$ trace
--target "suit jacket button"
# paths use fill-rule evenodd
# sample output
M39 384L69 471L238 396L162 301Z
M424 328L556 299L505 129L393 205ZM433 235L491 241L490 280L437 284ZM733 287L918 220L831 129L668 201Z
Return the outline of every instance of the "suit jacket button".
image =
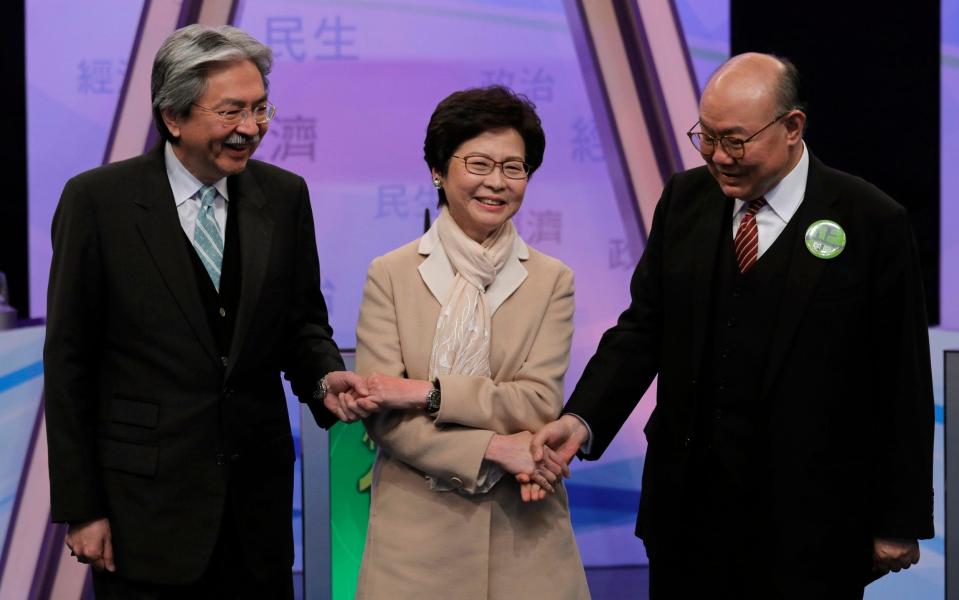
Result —
M220 307L218 312L219 314L219 316L224 317L226 316L226 312L224 308L222 307Z
M234 391L232 388L225 388L223 391L223 397L227 399L232 398Z
M463 485L463 483L462 479L456 476L452 476L450 479L450 483L455 487L460 489Z
M685 447L689 447L692 441L692 437L691 435L687 435L684 441L684 445Z
M240 459L240 454L236 453L230 455L230 462L235 462Z
M217 466L224 466L226 463L226 458L223 452L217 452L215 456Z
M226 356L221 356L220 358L222 365L222 366L227 367L229 362L228 357Z

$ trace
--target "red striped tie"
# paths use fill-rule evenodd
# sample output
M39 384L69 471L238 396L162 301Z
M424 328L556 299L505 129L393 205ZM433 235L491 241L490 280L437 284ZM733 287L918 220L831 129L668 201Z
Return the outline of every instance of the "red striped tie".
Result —
M734 240L734 247L737 261L741 273L744 273L754 265L758 259L758 227L755 220L755 215L766 203L765 197L760 197L749 202L746 212L741 221Z

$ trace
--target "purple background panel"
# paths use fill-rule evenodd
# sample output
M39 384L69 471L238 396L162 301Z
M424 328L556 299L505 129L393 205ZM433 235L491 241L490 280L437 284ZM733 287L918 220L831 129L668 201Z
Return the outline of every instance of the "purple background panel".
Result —
M28 178L29 202L28 206L30 295L30 313L33 318L46 315L46 291L51 255L50 227L54 210L65 182L73 175L101 164L142 6L141 0L85 0L74 2L61 2L54 0L30 0L26 5Z

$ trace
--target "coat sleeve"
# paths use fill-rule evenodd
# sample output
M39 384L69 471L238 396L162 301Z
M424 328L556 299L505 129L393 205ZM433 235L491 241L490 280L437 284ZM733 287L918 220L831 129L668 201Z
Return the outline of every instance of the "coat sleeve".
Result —
M525 431L536 432L545 424L558 418L563 403L563 383L568 364L573 328L574 297L573 274L564 266L555 281L525 362L510 381L495 381L489 378L469 375L447 375L439 377L442 394L441 407L436 416L436 426L458 425L491 430L504 435Z
M917 246L904 210L898 206L894 217L880 225L871 294L872 313L870 331L875 337L868 345L875 353L875 370L879 383L874 386L878 416L876 438L878 444L872 476L873 486L874 536L925 539L933 537L933 449L935 414L932 385L928 331Z
M294 258L296 262L294 267L295 287L292 298L292 338L287 359L286 376L291 382L291 388L301 401L307 403L318 425L326 429L336 422L335 416L326 409L321 401L313 401L312 394L318 381L328 372L345 369L338 347L333 339L333 332L329 323L327 306L321 290L320 270L312 212L307 185L300 177L299 181L298 197L297 248Z
M657 205L646 247L632 277L630 285L631 304L620 316L616 324L604 333L596 351L589 361L563 412L577 415L587 423L592 434L589 444L589 452L582 457L591 460L598 459L626 421L659 370L663 330L663 288L662 277L664 254L664 231L675 177L669 181Z
M54 522L78 522L106 516L107 512L99 473L96 439L99 347L103 334L104 286L94 202L78 179L74 177L65 187L53 219L52 230L53 251L48 289L46 337L44 347L44 406L47 430L48 460L51 489L51 517Z
M470 428L457 425L437 426L432 417L421 411L388 411L376 413L364 421L367 431L380 448L404 463L446 484L460 480L463 484L454 483L462 492L473 493L483 482L485 474L484 455L494 432L490 430ZM401 377L406 377L406 368L403 364L390 274L382 259L375 259L370 268L364 290L357 330L357 372L365 376L375 372Z

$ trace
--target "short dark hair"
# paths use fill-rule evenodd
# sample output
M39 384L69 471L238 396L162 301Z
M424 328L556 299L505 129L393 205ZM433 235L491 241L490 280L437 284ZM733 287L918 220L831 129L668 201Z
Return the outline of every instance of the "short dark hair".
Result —
M525 150L524 160L530 167L529 176L542 164L545 147L545 138L540 119L535 110L535 106L526 96L515 93L505 86L495 85L482 88L472 88L452 93L439 103L433 113L428 124L424 144L424 159L429 167L445 175L448 171L450 157L461 144L487 131L502 128L514 128L524 140ZM439 194L439 205L447 203L445 193L441 188Z
M783 66L784 70L777 84L777 113L785 113L796 109L806 113L807 103L803 83L798 69L790 60L784 57L773 55Z

